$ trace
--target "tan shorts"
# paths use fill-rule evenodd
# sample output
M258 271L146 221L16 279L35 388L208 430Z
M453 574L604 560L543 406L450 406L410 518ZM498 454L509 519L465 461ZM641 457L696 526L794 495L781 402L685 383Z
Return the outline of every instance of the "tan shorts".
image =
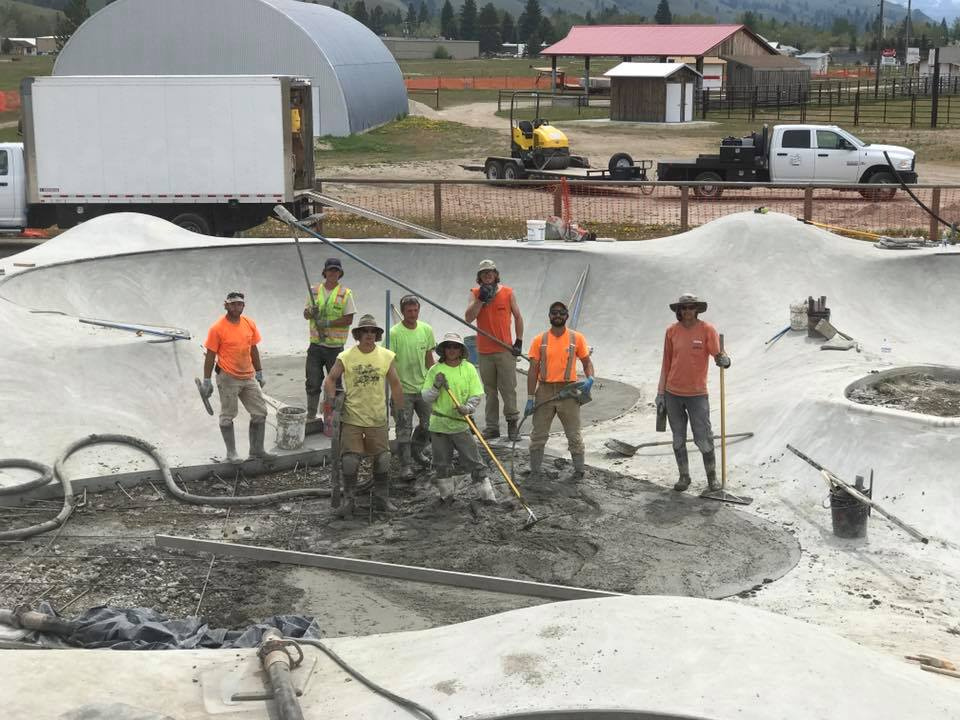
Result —
M375 456L390 450L387 425L372 427L365 427L342 423L340 441L340 456L349 453L363 454Z

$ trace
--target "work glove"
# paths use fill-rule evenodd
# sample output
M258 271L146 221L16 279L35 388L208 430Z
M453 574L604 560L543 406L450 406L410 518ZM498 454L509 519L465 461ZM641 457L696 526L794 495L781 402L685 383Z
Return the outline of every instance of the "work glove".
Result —
M730 368L731 364L731 360L730 357L724 354L716 355L715 361L717 366L726 369Z
M522 353L522 339L518 339L513 343L511 352L515 357L519 357Z
M492 300L496 293L496 285L481 284L479 287L478 298L483 304L487 304Z
M666 408L665 400L665 396L662 392L656 396L655 403L657 411L661 413L665 412Z
M459 405L457 408L458 413L463 416L470 415L475 411L471 406L465 405Z
M437 372L433 385L436 389L441 390L448 387L448 384L445 376L443 372Z
M265 385L265 381L262 370L257 370L255 373L255 378L262 389Z
M212 382L210 378L204 378L202 385L202 390L201 390L203 397L208 399L212 396L213 392L213 387Z
M534 410L535 402L535 398L528 398L525 406L524 415L525 417L533 414Z
M582 392L589 394L592 387L594 383L594 377L589 377L584 380L582 384Z

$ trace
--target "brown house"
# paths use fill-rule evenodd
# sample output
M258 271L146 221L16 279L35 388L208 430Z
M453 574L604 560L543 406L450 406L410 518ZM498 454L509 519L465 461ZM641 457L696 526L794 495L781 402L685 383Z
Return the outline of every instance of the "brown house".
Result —
M611 82L610 120L621 121L664 122L685 122L693 120L694 92L701 77L697 72L685 64L624 62L605 73Z
M760 96L768 96L780 89L784 96L797 97L808 89L812 72L807 65L791 57L778 55L768 56L743 56L729 55L722 58L726 60L727 84L728 88L755 89Z

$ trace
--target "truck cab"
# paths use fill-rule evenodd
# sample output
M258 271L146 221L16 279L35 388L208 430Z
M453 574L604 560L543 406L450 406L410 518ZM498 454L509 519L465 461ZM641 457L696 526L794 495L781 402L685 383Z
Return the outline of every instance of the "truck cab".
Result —
M22 143L0 143L0 229L21 230L27 226L26 179L23 148Z

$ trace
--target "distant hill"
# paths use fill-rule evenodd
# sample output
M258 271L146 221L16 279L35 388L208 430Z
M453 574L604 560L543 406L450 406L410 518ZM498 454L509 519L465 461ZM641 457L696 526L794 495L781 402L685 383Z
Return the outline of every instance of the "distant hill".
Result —
M0 35L7 37L33 37L52 34L56 26L57 10L39 5L32 1L0 0Z

